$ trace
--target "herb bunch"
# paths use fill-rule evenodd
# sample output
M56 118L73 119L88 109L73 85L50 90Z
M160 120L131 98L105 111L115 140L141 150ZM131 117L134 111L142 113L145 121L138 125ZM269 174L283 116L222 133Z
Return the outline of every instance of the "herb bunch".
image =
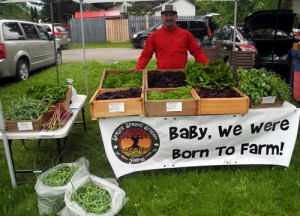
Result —
M240 68L236 71L240 80L238 87L242 92L248 96L252 99L255 105L260 102L262 97L271 96L275 96L289 102L293 102L291 87L277 74L275 72L268 70L264 68L256 69L254 68L249 71L242 68Z
M121 71L117 74L110 74L106 75L104 80L103 81L103 88L122 88L133 87L142 86L143 77L143 73L140 71L134 71L131 73L130 73L126 71Z
M149 91L147 96L148 100L162 100L187 99L193 99L192 95L191 94L190 89L186 87L178 87L177 89L168 91L169 92L153 91Z
M216 88L223 87L231 87L235 85L235 81L233 78L232 71L232 67L226 64L223 60L219 59L215 61L208 62L204 67L201 63L194 64L190 64L192 63L187 64L183 71L186 75L186 82L188 87L195 88L199 88L203 87L205 88L218 87Z
M68 87L66 86L61 86L46 84L39 84L41 85L36 85L29 88L25 93L26 96L29 97L43 101L51 104L55 104L59 102L62 102L66 100L66 94L68 90Z

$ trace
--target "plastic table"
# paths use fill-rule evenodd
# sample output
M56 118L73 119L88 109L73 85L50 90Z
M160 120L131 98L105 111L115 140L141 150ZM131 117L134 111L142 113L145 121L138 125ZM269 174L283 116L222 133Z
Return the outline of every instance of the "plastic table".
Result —
M66 142L66 138L68 135L71 129L74 124L83 124L84 130L86 132L86 127L84 113L84 104L87 99L87 95L77 95L77 98L73 99L68 109L72 110L73 114L64 127L61 128L55 131L51 131L29 132L15 132L11 133L6 131L6 137L8 141L9 147L8 151L6 153L7 160L12 160L7 162L13 166L8 168L13 169L13 174L20 173L37 173L44 172L41 170L15 170L13 158L13 153L11 147L13 140L21 140L21 141L25 148L27 148L24 140L38 140L37 148L40 143L42 139L56 139L57 143L58 158L60 163L62 162L62 148L61 144L60 139L64 138L63 148ZM76 119L80 112L81 110L83 122L75 122ZM0 132L0 139L3 139L3 133Z

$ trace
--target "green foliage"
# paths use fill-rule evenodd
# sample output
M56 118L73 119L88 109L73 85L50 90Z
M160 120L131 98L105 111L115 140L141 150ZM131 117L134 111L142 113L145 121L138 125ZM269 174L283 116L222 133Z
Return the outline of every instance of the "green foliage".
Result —
M0 15L2 18L13 19L19 19L31 21L30 7L27 6L26 3L2 3L4 4L0 4L0 10L1 14Z
M208 2L202 1L200 2L194 2L199 8L196 13L198 15L205 15L209 13L219 13L221 16L214 17L213 20L219 26L230 23L233 24L234 22L234 13L235 1L228 1L220 2L222 1ZM257 0L238 0L237 3L237 23L243 23L244 18L252 12L263 10L277 10L278 6L278 1L270 0L263 0L265 1ZM282 0L281 9L292 9L291 1L287 0Z
M240 68L236 71L240 80L238 88L245 94L249 96L253 100L255 104L259 103L261 101L261 97L271 96L275 96L289 102L293 102L294 100L292 97L292 91L289 85L285 81L281 79L279 75L272 71L269 71L264 68L258 69L254 69L254 68L249 71L242 68Z
M235 85L235 82L232 76L232 70L231 66L227 65L223 60L219 59L217 59L214 63L213 61L206 63L205 67L200 63L194 64L190 64L192 63L187 64L183 72L186 74L186 78L187 86L193 88L198 88L202 87L206 88L217 87L231 87Z
M27 90L25 93L26 96L29 97L46 102L53 104L55 104L59 102L62 102L66 100L66 94L68 90L68 87L66 86L61 86L46 84L38 84L40 85L36 85L29 88Z
M106 76L103 82L103 88L120 88L135 87L142 86L143 77L143 73L140 71L134 71L131 73L130 73L126 71L120 71L119 73L115 74L112 73L107 75Z
M168 91L169 92L153 91L149 91L147 96L148 100L166 100L183 99L193 99L192 95L191 94L190 89L186 87L178 87L177 89Z

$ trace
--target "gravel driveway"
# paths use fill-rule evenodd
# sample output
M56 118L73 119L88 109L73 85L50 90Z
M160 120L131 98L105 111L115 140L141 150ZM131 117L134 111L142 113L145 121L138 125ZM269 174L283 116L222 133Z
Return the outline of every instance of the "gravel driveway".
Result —
M134 48L97 48L93 49L86 49L85 51L86 57L86 61L96 61L105 62L109 61L126 60L138 60L139 57L142 51L142 49ZM63 63L66 62L83 62L83 50L81 49L74 49L70 50L62 50L62 55ZM156 59L154 54L152 59ZM193 57L189 55L189 58L193 58Z

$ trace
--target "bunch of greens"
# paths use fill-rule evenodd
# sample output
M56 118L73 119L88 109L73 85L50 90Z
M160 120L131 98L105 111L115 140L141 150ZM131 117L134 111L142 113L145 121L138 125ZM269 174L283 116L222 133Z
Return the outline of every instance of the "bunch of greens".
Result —
M51 104L55 104L59 102L62 102L66 100L66 94L68 90L68 87L66 86L61 86L46 84L39 84L41 85L36 85L29 88L25 93L26 96L29 97L46 102Z
M66 166L68 165L61 166L56 169L53 170L46 175L41 179L42 183L49 186L63 186L67 185L70 181L74 174L77 170L79 168L80 164L76 165L78 166Z
M205 87L203 88L220 87L231 87L235 85L235 80L233 79L231 66L227 65L223 60L219 59L215 61L208 62L204 67L201 63L193 64L187 64L183 72L186 74L186 82L188 87L194 88L198 88Z
M32 98L28 98L24 97L24 98L17 100L12 101L12 103L8 108L7 112L5 114L6 120L36 120L43 114L47 112L48 112L49 108L43 101L34 99Z
M254 68L249 71L242 68L240 68L236 71L240 80L238 87L242 92L248 96L252 99L255 105L260 102L262 97L271 96L275 96L289 102L293 102L292 93L290 86L282 79L281 79L279 75L272 71L269 71L264 68L258 69L254 69Z
M148 100L164 100L181 99L193 99L192 95L191 94L190 89L186 87L178 87L177 89L168 91L168 92L154 91L149 91L147 96Z
M111 205L111 198L107 190L102 189L93 182L93 181L89 180L87 183L78 188L78 190L72 195L71 193L71 201L75 201L78 205L82 207L86 212L90 213L99 214L107 212L110 209Z
M106 75L104 80L103 81L103 88L122 88L133 87L142 86L143 77L143 73L140 71L134 71L131 73L130 73L126 71L121 71L117 74L113 74L113 73Z

